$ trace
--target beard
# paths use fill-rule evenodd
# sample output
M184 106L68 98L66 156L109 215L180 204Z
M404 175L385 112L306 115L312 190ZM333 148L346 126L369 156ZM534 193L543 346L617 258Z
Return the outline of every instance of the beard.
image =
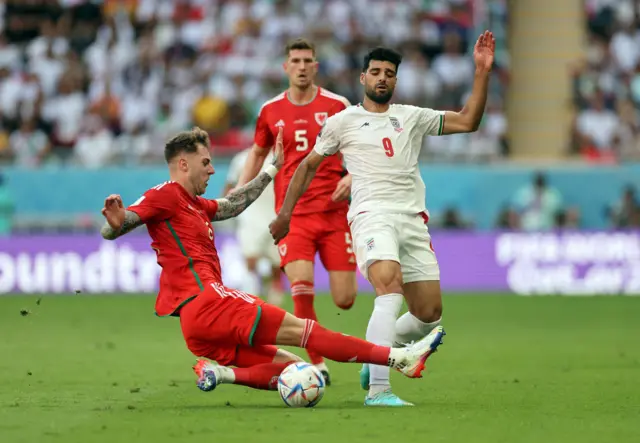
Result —
M375 87L373 88L365 88L365 94L369 99L378 104L384 105L388 103L391 99L394 91L391 88L387 87L387 91L380 93L377 92Z

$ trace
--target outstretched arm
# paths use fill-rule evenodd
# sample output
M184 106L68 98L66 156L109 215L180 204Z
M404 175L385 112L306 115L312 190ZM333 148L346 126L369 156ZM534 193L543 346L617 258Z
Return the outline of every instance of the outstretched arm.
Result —
M235 217L241 213L254 202L258 198L273 179L278 169L273 164L255 178L245 185L229 193L225 198L217 199L218 207L212 221L220 221Z
M274 157L271 165L249 182L241 187L237 188L225 197L217 200L218 208L212 220L213 221L221 221L238 216L258 198L273 179L278 171L282 166L284 160L283 147L283 129L280 127L276 140Z
M143 223L140 218L135 212L126 210L124 220L122 225L120 229L115 229L106 221L101 229L101 234L104 239L109 240L113 240L130 232L139 226L145 223Z
M290 219L296 204L300 198L306 191L316 173L318 168L324 159L323 156L312 150L299 165L294 174L291 180L281 209L278 215L285 218Z
M459 112L446 111L444 118L444 123L441 134L444 135L449 134L473 132L477 130L481 122L486 104L490 74L494 58L495 50L495 40L491 32L487 31L479 37L474 48L475 75L471 94L463 109Z
M101 230L101 234L104 239L113 240L133 230L143 223L139 215L132 211L125 210L120 195L111 195L105 199L105 205L102 210L102 214L107 219Z
M291 216L297 202L307 189L316 173L317 169L325 158L313 150L312 150L299 165L294 174L291 180L281 209L275 220L270 225L270 231L276 244L288 234Z

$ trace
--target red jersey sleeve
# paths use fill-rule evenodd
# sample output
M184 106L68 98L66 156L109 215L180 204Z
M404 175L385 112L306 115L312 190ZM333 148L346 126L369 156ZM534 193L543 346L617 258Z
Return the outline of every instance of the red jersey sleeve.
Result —
M134 212L139 216L144 223L156 222L168 219L174 215L178 202L178 198L175 187L171 185L171 182L166 182L148 190L134 203L127 207L127 210Z
M203 198L199 198L200 203L205 211L209 219L209 220L213 220L214 217L217 212L219 206L217 200L212 200Z
M258 146L265 149L270 148L274 145L275 141L272 133L269 127L268 122L266 116L266 109L263 107L261 110L256 123L256 128L254 138L254 143Z

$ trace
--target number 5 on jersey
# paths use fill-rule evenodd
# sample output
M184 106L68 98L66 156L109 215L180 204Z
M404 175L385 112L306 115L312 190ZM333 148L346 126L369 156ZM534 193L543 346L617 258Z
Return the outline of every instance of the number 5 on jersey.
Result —
M385 153L388 157L393 157L394 155L394 149L391 141L390 138L386 137L382 139L382 142Z
M295 135L296 146L296 150L302 152L307 150L308 148L308 139L306 135L307 131L306 129L298 129L300 130L295 130L294 137Z

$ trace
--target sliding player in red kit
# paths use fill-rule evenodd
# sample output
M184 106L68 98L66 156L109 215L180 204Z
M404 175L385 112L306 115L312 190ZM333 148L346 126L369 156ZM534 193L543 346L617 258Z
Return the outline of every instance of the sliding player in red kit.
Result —
M155 305L156 315L179 317L186 345L199 359L194 368L200 389L207 391L222 383L238 384L259 389L276 390L278 376L289 363L301 360L296 356L273 345L301 347L336 361L369 363L394 367L410 378L420 377L427 357L437 346L438 337L433 335L405 348L392 348L380 346L326 329L314 321L301 319L252 295L225 286L222 280L220 263L215 244L213 222L235 217L257 199L282 166L282 131L276 136L274 162L250 182L221 199L211 200L200 197L205 191L210 177L214 172L209 151L209 139L207 133L197 128L174 136L165 146L165 155L169 168L170 180L152 188L125 210L120 195L107 196L102 213L107 220L101 231L103 238L113 240L131 231L142 224L146 224L161 269L160 288Z
M331 294L336 305L343 309L348 309L353 305L357 289L355 272L356 266L347 217L351 177L345 176L341 155L336 155L327 159L318 170L314 179L296 207L292 218L288 235L278 243L282 266L290 283L295 315L302 318L317 320L314 305L314 261L317 252L329 274ZM284 130L284 166L282 172L275 178L276 212L280 210L291 179L298 166L313 149L318 134L326 119L348 107L349 103L345 98L315 85L314 80L318 67L313 44L303 39L297 39L285 48L286 59L284 69L289 79L289 89L263 104L258 118L253 147L247 158L244 171L238 184L242 185L257 176L269 152L280 129ZM323 373L326 383L331 384L328 369L321 355L309 352L310 361Z

